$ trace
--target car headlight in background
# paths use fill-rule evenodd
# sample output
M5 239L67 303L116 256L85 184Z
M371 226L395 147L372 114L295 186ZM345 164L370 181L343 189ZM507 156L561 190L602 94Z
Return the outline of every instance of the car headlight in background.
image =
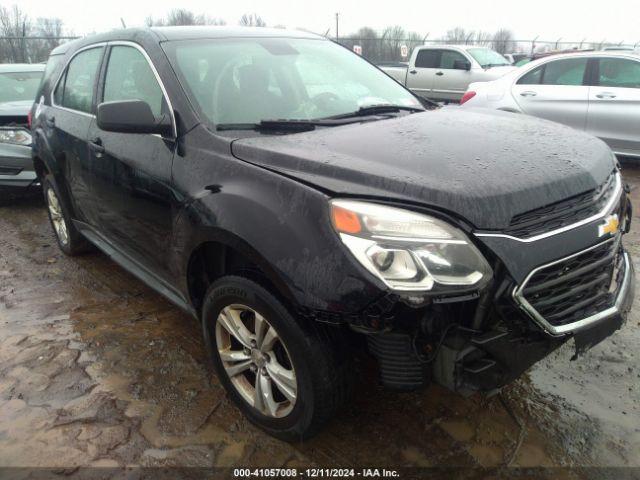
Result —
M6 143L11 144L28 146L32 144L32 138L31 134L28 130L20 128L0 128L0 143Z
M400 291L419 291L452 292L471 289L485 283L492 275L491 268L483 256L461 230L439 219L398 208L360 201L336 200L330 202L332 222L342 241L361 264L391 288Z

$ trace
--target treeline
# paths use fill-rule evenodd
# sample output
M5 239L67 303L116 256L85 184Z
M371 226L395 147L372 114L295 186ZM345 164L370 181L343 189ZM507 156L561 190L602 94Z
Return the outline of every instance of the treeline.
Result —
M381 62L390 61L396 61L400 59L400 50L402 45L406 45L409 53L416 45L421 45L429 41L429 35L422 35L416 32L406 30L400 26L390 26L379 32L369 27L363 27L351 35L339 39L340 43L350 48L358 44L362 49L362 54L368 58ZM501 53L511 53L516 47L513 33L507 29L501 29L493 33L466 30L460 26L446 32L444 36L430 40L437 43L460 44L471 44L489 47Z

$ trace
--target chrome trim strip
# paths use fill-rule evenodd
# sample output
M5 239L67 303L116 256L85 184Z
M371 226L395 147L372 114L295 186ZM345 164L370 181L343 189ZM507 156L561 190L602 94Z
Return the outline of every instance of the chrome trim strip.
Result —
M620 310L628 289L631 271L630 264L630 260L627 252L623 252L623 257L625 264L625 270L624 277L615 302L613 306L606 309L591 316L565 325L555 326L546 321L523 296L523 291L531 277L540 270L572 258L599 247L609 242L618 241L620 237L614 237L589 248L555 261L538 267L531 271L521 285L514 288L512 295L516 303L537 323L549 334L555 336L559 336L578 331L601 320L620 312Z
M527 238L520 238L505 234L495 233L473 233L477 237L484 237L505 238L516 241L526 243L530 243L562 233L582 226L604 217L610 213L620 198L622 191L622 182L620 173L616 172L616 185L615 190L609 201L601 211L589 217L575 223L541 234Z
M95 115L57 105L54 101L54 93L62 77L65 73L72 60L81 52L93 48L103 48L107 46L112 46L116 45L127 46L137 49L144 57L151 69L159 85L169 109L172 125L173 140L177 138L177 126L175 118L175 114L173 108L170 98L159 74L153 63L145 50L137 43L129 41L110 41L92 44L84 47L74 52L65 65L58 77L50 93L50 102L53 107L66 111L90 117L95 119Z

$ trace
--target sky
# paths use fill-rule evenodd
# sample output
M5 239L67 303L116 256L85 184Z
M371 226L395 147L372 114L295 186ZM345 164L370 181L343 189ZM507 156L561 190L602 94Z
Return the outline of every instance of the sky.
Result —
M459 26L469 29L492 32L502 27L510 28L518 39L558 40L577 41L581 40L634 43L640 42L638 23L640 16L640 0L609 0L605 2L593 2L573 0L538 0L530 2L518 2L513 0L481 1L459 0L454 3L430 0L405 0L401 2L374 0L365 1L345 0L237 0L230 1L195 0L23 0L18 3L31 17L59 17L77 36L121 27L121 17L128 26L142 26L147 16L162 17L173 8L180 7L226 20L228 24L236 24L242 14L256 12L271 26L282 25L291 28L302 27L317 33L323 33L330 29L331 36L335 35L335 12L340 14L340 35L349 34L366 25L378 29L397 24L431 38L440 38L448 29ZM11 6L16 0L0 0L0 5Z

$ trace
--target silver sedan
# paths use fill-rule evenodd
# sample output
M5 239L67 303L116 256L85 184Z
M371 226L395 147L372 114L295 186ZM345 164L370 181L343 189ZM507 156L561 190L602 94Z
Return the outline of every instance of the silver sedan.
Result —
M465 107L482 107L527 114L565 124L592 134L606 142L617 155L640 158L640 57L637 53L607 51L603 52L586 52L557 55L537 60L494 81L471 84L460 103Z

